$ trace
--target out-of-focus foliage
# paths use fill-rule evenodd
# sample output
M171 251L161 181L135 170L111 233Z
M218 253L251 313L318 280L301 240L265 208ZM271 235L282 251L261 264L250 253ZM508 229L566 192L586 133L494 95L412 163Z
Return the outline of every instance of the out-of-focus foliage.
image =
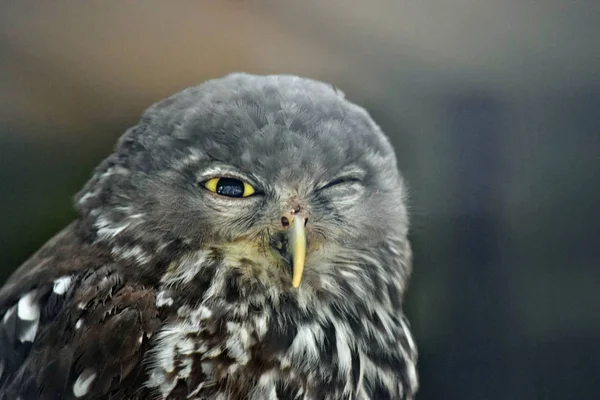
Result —
M420 346L421 399L587 399L600 397L600 244L600 117L600 3L592 1L467 1L437 2L376 0L370 1L197 1L51 2L2 0L0 10L0 281L72 218L71 196L82 186L96 164L110 152L115 141L149 104L188 86L234 71L300 74L332 82L344 90L350 99L367 107L392 140L411 190L415 271L406 306Z

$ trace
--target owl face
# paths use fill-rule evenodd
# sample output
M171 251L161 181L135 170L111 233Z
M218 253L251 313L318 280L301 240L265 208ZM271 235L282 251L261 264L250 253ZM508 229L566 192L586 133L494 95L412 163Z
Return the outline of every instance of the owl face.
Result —
M404 241L407 228L403 183L397 170L393 151L387 140L364 110L346 101L341 93L322 83L282 77L257 83L250 76L240 75L229 79L227 90L213 86L224 85L223 81L212 81L159 103L148 110L140 123L123 137L114 156L100 168L95 179L79 196L80 211L93 217L102 237L102 226L110 233L123 227L118 235L127 234L140 242L161 243L176 241L186 244L191 250L213 250L224 268L234 268L245 279L289 291L299 286L323 288L325 275L339 277L339 266L358 262L362 258L380 259L378 266L387 263L381 247Z

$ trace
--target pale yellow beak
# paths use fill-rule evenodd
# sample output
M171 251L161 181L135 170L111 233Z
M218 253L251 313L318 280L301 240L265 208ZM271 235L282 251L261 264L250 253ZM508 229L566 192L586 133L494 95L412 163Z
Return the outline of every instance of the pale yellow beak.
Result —
M293 269L292 284L294 288L298 288L301 282L305 264L306 248L305 219L297 215L293 217L289 231L289 239L288 237L289 244L292 254Z

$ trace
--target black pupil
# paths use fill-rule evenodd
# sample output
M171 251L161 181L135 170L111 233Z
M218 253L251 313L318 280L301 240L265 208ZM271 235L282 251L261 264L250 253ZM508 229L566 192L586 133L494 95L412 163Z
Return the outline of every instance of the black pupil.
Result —
M242 181L236 179L228 178L220 178L218 182L217 181L217 186L216 190L218 194L226 196L235 197L242 197L244 193L244 185Z

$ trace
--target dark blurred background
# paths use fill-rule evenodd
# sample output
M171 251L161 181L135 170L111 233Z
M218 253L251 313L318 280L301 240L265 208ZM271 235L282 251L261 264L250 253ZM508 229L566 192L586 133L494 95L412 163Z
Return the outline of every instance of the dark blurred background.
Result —
M90 176L92 168L111 151L115 141L149 104L186 87L235 71L299 74L335 83L354 101L366 107L394 142L401 168L410 184L415 270L406 305L420 348L421 399L600 399L600 33L600 0L427 1L420 0L174 1L0 1L0 282L74 216L70 198Z

